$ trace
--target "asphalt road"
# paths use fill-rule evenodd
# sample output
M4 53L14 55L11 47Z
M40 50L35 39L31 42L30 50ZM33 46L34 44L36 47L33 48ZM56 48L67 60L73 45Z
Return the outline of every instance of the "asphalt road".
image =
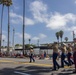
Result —
M65 66L65 68L61 68L57 71L52 71L52 60L49 59L41 60L36 59L36 62L34 63L29 63L29 59L17 58L0 58L0 75L76 75L76 74L74 74L72 73L74 69L73 65L72 67L69 67ZM60 65L60 61L58 61L59 63Z

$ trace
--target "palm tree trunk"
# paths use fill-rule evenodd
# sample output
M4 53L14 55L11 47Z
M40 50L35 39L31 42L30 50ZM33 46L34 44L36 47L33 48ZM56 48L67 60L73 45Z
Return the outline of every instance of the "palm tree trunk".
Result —
M2 28L3 16L4 5L2 5L2 11L1 18L1 22L0 33L0 52L1 54L1 50L2 38Z

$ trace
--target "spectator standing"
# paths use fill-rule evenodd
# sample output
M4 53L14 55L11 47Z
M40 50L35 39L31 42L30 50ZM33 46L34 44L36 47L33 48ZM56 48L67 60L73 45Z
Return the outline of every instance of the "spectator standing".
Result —
M44 58L46 58L46 52L44 50Z

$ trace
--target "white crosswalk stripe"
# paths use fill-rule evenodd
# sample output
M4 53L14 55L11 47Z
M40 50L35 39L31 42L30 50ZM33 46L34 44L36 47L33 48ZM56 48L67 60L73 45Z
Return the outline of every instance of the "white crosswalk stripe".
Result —
M14 71L14 73L24 75L31 75L26 73L16 71Z

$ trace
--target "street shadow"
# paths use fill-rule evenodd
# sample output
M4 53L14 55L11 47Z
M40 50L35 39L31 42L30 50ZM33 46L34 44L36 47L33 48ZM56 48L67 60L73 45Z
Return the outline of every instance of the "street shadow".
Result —
M45 73L49 73L51 70L51 68L45 67L30 66L26 67L22 66L17 66L19 67L11 68L4 68L0 70L0 75L18 75L20 74L16 74L15 71L20 72L21 72L33 75L42 75L43 74L44 75ZM21 68L22 68L22 69L21 70ZM46 75L47 75L48 74L46 74Z
M42 73L47 75L48 72L49 74L52 70L52 66L50 69L50 67L46 67L34 66L29 66L24 68L28 69L27 74L29 72L31 75L33 73L35 75L41 75Z
M19 66L14 69L19 69L25 67L23 66Z
M56 75L72 75L74 73L59 73ZM76 75L76 74L75 73L75 75Z
M25 73L32 75L73 75L71 74L75 75L76 75L76 74L72 73L74 69L61 69L63 70L59 69L58 71L52 71L52 67L47 67L33 66L28 66L26 67L22 65L23 66L19 66L14 68L6 68L0 69L0 75L18 75L20 74L16 74L15 71Z
M20 74L16 74L15 71L21 72L26 70L25 69L24 66L17 66L19 67L11 68L6 68L0 69L0 75L22 75ZM23 70L21 69L24 68Z
M76 75L76 73L73 73L73 70L75 69L66 69L68 70L64 69L62 71L61 70L59 74L59 72L54 72L51 74L49 75Z
M5 68L1 70L0 71L0 75L14 75L14 71L16 70L9 68Z

